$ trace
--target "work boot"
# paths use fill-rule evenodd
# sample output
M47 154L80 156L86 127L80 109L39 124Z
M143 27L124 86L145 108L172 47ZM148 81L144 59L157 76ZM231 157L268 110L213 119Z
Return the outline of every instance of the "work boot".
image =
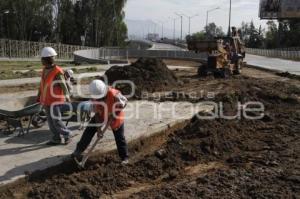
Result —
M129 164L129 159L128 158L124 158L126 159L122 160L121 165L125 166Z

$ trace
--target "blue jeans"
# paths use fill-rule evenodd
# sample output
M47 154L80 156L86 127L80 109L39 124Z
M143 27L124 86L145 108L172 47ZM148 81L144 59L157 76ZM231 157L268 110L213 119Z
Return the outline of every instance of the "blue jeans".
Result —
M48 123L50 131L53 133L53 141L61 142L61 138L60 136L62 135L65 139L70 137L72 133L71 130L68 129L62 120L61 115L62 110L68 110L68 106L64 104L60 104L62 105L56 105L52 107L52 116L51 113L51 107L47 106L48 107L45 107Z
M128 152L128 147L127 142L125 138L124 131L124 124L122 124L119 129L118 129L114 131L113 132L115 139L119 156L123 161L129 157ZM89 125L85 130L81 138L81 139L77 145L75 152L75 153L80 154L84 152L91 142L93 138L97 131L97 127L93 126L94 125ZM90 124L95 124L95 116L90 122Z

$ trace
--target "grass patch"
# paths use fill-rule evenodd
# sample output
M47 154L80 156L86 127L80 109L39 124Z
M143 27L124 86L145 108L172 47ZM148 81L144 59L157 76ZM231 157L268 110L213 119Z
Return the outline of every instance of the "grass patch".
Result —
M26 78L39 77L40 75L40 73L32 69L29 71L24 73L18 72L14 73L13 71L9 71L5 70L4 71L0 71L0 79L2 80L13 79Z

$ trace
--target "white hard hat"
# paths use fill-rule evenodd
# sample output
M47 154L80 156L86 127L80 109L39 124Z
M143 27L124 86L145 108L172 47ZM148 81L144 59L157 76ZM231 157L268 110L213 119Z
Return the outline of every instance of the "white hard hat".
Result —
M41 52L41 56L42 58L51 57L57 56L57 54L55 50L51 47L47 47L43 48Z
M92 80L94 81L90 84L89 89L92 96L92 98L96 99L100 99L106 96L107 92L107 88L108 88L106 84L103 81L99 80Z
M74 71L70 69L69 68L66 72L71 76L75 75L74 74Z

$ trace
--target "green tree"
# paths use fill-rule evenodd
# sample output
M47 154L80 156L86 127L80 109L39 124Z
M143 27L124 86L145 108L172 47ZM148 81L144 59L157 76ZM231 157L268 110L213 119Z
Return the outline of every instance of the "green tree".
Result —
M206 35L204 31L199 32L195 33L190 36L188 35L186 39L189 40L191 37L194 41L195 40L201 41L206 40Z
M85 45L94 46L116 46L123 45L127 35L127 28L124 22L125 15L123 10L126 0L53 0L0 0L0 36L7 38L21 40L47 41L54 42L59 42L69 44L81 44L84 35L85 41Z
M252 20L250 23L246 23L244 22L242 23L240 28L241 32L241 35L240 35L244 41L246 46L250 48L262 48L263 46L264 39L263 35L263 31L261 27L261 26L258 28L256 28Z
M0 0L0 9L1 31L1 37L20 40L41 40L46 39L51 37L53 23L52 16L52 0L32 0L28 1L24 0Z
M211 24L207 24L209 25L205 27L206 37L210 39L213 39L215 37L221 37L225 36L225 34L222 29L222 27L218 27L215 23L209 23Z
M266 34L265 39L266 48L275 48L279 45L277 45L278 41L277 43L278 37L278 29L277 24L273 21L269 21L268 20L267 25L268 26Z

